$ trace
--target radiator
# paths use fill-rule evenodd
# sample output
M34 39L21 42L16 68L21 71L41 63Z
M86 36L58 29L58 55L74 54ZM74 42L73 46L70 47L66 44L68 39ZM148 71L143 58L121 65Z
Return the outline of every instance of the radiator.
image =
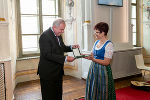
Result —
M0 100L6 100L6 92L5 79L5 74L4 71L5 73L4 68L4 64L1 64L0 62Z

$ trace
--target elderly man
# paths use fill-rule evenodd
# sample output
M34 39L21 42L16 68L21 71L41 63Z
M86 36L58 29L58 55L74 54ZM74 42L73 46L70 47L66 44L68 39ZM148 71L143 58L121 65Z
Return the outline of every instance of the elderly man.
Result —
M66 46L63 41L61 34L63 34L66 25L64 20L62 19L56 19L53 23L52 27L51 27L45 31L44 31L40 37L39 43L40 49L40 59L38 69L37 75L38 73L40 77L41 90L42 96L42 100L62 100L62 86L64 70L63 71L64 62L69 61L67 62L71 62L75 60L75 58L70 56L64 56L64 52L71 52L73 48L79 48L79 45Z

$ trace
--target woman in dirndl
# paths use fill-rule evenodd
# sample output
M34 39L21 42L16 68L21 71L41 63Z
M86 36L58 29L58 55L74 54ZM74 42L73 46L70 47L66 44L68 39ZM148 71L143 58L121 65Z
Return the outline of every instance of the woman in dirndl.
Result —
M104 22L99 22L101 23L96 24L94 28L95 32L95 37L96 35L97 40L94 44L92 52L90 56L86 57L85 58L89 60L92 60L92 62L90 66L86 82L86 93L85 100L116 100L116 96L115 91L114 82L112 74L112 72L110 64L112 58L113 52L113 45L111 41L107 39L107 35L109 28L108 24Z

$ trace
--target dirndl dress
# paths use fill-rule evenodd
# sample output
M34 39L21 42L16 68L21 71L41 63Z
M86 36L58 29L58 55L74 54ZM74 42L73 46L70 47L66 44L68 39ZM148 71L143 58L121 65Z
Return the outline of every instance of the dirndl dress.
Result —
M92 62L90 66L86 82L86 93L85 100L116 100L116 96L115 91L114 82L112 74L111 66L110 65L106 66L93 62ZM108 40L103 46L101 49L97 50L94 49L96 47L93 47L93 51L94 57L96 59L102 59L102 60L104 59L105 49L106 45L111 41ZM96 44L100 41L98 40L95 44L94 46L96 46Z

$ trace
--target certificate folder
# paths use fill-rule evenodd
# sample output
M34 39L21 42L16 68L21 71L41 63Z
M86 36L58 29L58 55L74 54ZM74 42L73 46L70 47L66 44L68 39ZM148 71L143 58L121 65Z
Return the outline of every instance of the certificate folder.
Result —
M87 57L90 55L82 55L79 49L80 48L75 48L77 49L73 49L73 54L75 58L75 59Z

